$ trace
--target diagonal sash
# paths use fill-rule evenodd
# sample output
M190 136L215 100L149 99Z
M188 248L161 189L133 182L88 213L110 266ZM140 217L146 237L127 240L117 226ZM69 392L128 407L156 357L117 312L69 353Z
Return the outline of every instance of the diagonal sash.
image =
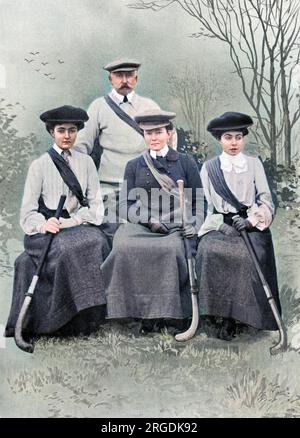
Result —
M139 126L135 120L134 120L117 105L109 95L104 96L106 102L109 106L119 118L131 127L138 133L143 137L144 136L143 131Z
M178 188L175 182L168 176L159 172L154 165L151 157L149 153L149 151L145 151L142 155L150 171L155 179L166 193L167 192L169 195L172 189L178 189ZM179 197L178 193L174 192L171 193L176 197Z
M93 148L91 153L90 154L90 155L93 160L97 170L99 170L101 159L101 158L103 151L103 147L100 143L99 141L99 137L97 137L94 142Z
M79 202L82 207L89 207L88 200L83 194L82 189L78 180L76 176L67 163L61 156L60 154L56 152L53 147L47 151L60 174L63 180L71 191L75 195Z
M227 202L233 206L239 212L240 210L244 211L249 208L240 202L232 192L228 186L225 180L224 175L221 169L220 157L216 157L206 162L206 167L208 174L210 180L213 186L216 193L220 196Z

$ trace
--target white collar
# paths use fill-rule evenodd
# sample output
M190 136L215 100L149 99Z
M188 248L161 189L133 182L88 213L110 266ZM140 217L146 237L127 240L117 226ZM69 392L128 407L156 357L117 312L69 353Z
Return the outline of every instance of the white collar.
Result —
M113 88L112 91L112 93L114 96L119 102L119 104L124 102L123 101L124 96L120 94ZM131 103L132 101L133 96L134 94L134 90L128 94L127 95L128 103Z
M152 158L156 159L159 156L165 157L167 154L169 150L168 144L167 146L166 144L159 152L158 150L158 154L156 151L150 149L150 151L149 151Z
M239 154L235 155L230 155L223 151L219 158L220 158L221 164L221 169L225 171L230 172L234 169L235 173L239 173L246 172L248 169L248 165L246 157L243 153L240 152Z
M63 150L60 148L54 143L53 146L54 150L60 155L62 154ZM68 149L68 152L71 156L72 154L72 153L70 149Z

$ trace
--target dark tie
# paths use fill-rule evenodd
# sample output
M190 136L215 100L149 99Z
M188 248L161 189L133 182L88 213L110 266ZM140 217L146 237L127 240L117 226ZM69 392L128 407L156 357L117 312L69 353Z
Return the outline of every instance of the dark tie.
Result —
M129 102L128 101L128 99L126 95L125 95L123 99L123 103Z
M70 154L68 150L63 150L61 154L61 155L68 165L69 165L69 154Z

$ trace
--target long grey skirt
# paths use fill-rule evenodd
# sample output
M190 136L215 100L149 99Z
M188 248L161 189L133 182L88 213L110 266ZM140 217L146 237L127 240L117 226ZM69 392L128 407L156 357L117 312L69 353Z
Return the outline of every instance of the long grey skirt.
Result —
M259 329L272 330L278 330L277 325L258 276L245 244L241 236L234 237L225 235L218 231L212 231L201 237L196 258L196 271L199 290L199 299L200 313L204 315L212 315L232 318ZM278 290L276 268L271 232L267 230L263 232L255 231L248 233L249 237L258 259L262 270L269 285L278 307L281 312Z
M168 318L176 319L185 318L191 315L191 301L187 265L182 237L178 231L168 235L154 233L142 225L127 223L120 226L114 237L112 251L101 267L105 283L108 318L141 318L145 319Z
M24 325L23 331L33 334L49 334L59 329L72 319L78 312L91 307L105 305L104 287L100 267L109 252L109 246L104 235L97 227L89 225L80 225L80 226L64 229L54 236L51 246L34 293ZM44 247L47 236L40 234L25 236L24 241L25 251L15 261L14 281L12 303L5 333L6 336L13 336L17 319L28 288L34 274L38 259Z

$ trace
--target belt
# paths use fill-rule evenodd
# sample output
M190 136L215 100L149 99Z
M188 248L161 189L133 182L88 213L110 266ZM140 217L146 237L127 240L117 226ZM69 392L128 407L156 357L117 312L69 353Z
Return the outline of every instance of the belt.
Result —
M242 209L235 213L222 213L218 212L214 207L213 213L216 214L222 214L224 219L224 223L228 225L232 226L233 221L232 220L233 217L237 215L242 216L240 217L246 218L247 216L246 209Z
M105 184L107 185L119 187L122 182L113 182L100 180L100 184Z

